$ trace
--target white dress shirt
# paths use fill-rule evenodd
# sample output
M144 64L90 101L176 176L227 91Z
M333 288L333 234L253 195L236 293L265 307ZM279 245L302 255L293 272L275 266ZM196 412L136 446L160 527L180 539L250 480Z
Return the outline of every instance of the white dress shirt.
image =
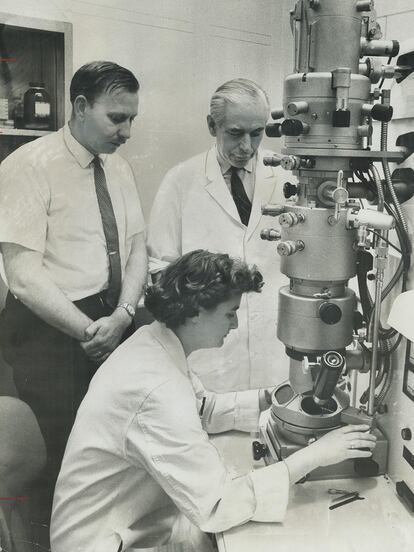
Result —
M122 542L122 551L132 546L151 550L168 544L193 539L189 526L208 532L219 532L249 521L281 521L285 515L288 499L289 477L286 465L282 462L241 475L230 474L217 450L210 442L206 431L219 432L232 429L257 430L259 412L257 390L219 395L205 391L197 377L190 376L182 345L175 333L162 324L155 322L140 329L114 352L93 378L88 392L79 410L67 447L56 487L51 526L52 552L116 552ZM183 535L179 528L180 512L191 521Z
M38 139L18 149L4 160L0 167L0 242L11 242L41 253L43 257L43 267L51 279L72 302L97 293L108 287L109 265L106 242L96 195L93 169L91 162L95 156L74 139L67 124L63 129ZM121 265L123 273L130 253L132 238L146 229L132 171L127 161L115 153L101 157L118 229Z

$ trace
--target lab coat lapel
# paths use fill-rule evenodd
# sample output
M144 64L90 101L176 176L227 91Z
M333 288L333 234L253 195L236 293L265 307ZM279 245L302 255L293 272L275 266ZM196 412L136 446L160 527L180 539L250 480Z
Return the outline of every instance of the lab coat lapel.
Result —
M261 207L270 201L276 184L276 180L273 169L272 167L263 165L263 154L259 149L257 160L255 186L251 213L246 235L246 239L249 240L259 223L261 216Z
M220 206L241 226L243 226L240 219L236 206L222 174L216 156L216 151L214 147L207 152L206 163L206 184L205 189Z

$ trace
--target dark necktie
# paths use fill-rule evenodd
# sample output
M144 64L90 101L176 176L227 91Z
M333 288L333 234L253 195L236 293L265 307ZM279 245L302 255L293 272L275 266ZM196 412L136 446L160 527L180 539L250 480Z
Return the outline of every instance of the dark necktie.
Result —
M120 256L119 249L119 239L117 226L113 208L106 181L105 174L98 155L93 160L95 187L106 243L109 260L109 265L110 273L106 299L109 305L113 307L117 306L122 283Z
M247 195L242 181L239 176L237 167L231 167L231 180L230 178L231 186L231 192L237 209L242 223L246 226L248 226L251 211L252 207L252 204Z

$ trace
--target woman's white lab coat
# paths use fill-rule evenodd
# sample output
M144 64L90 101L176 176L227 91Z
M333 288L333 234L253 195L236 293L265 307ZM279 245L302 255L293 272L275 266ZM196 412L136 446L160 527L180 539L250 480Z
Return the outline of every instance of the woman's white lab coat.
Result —
M182 345L174 333L158 322L140 329L114 352L98 371L80 408L67 446L55 492L51 530L52 551L117 552L122 542L122 551L133 545L141 549L157 550L159 546L181 542L193 543L186 550L203 552L209 548L209 542L200 530L208 532L219 532L248 521L281 521L286 513L290 475L283 461L237 477L228 471L203 428L216 432L237 429L250 431L257 428L259 410L257 390L217 395L205 392L198 379L190 376Z

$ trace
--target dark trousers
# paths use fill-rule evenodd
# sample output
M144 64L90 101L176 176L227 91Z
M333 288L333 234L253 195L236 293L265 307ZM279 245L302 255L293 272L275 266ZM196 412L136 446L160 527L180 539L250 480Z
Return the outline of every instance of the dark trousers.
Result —
M12 367L15 382L20 398L31 407L37 419L46 444L47 454L47 464L42 477L38 484L37 498L41 501L39 514L43 522L48 524L54 487L67 441L79 406L88 388L89 382L98 368L97 364L89 360L77 340L48 325L9 293L6 300L5 308L0 316L0 345L5 359ZM110 315L113 309L106 304L104 292L75 302L75 305L93 320ZM132 325L124 334L123 340L133 333L134 329Z

